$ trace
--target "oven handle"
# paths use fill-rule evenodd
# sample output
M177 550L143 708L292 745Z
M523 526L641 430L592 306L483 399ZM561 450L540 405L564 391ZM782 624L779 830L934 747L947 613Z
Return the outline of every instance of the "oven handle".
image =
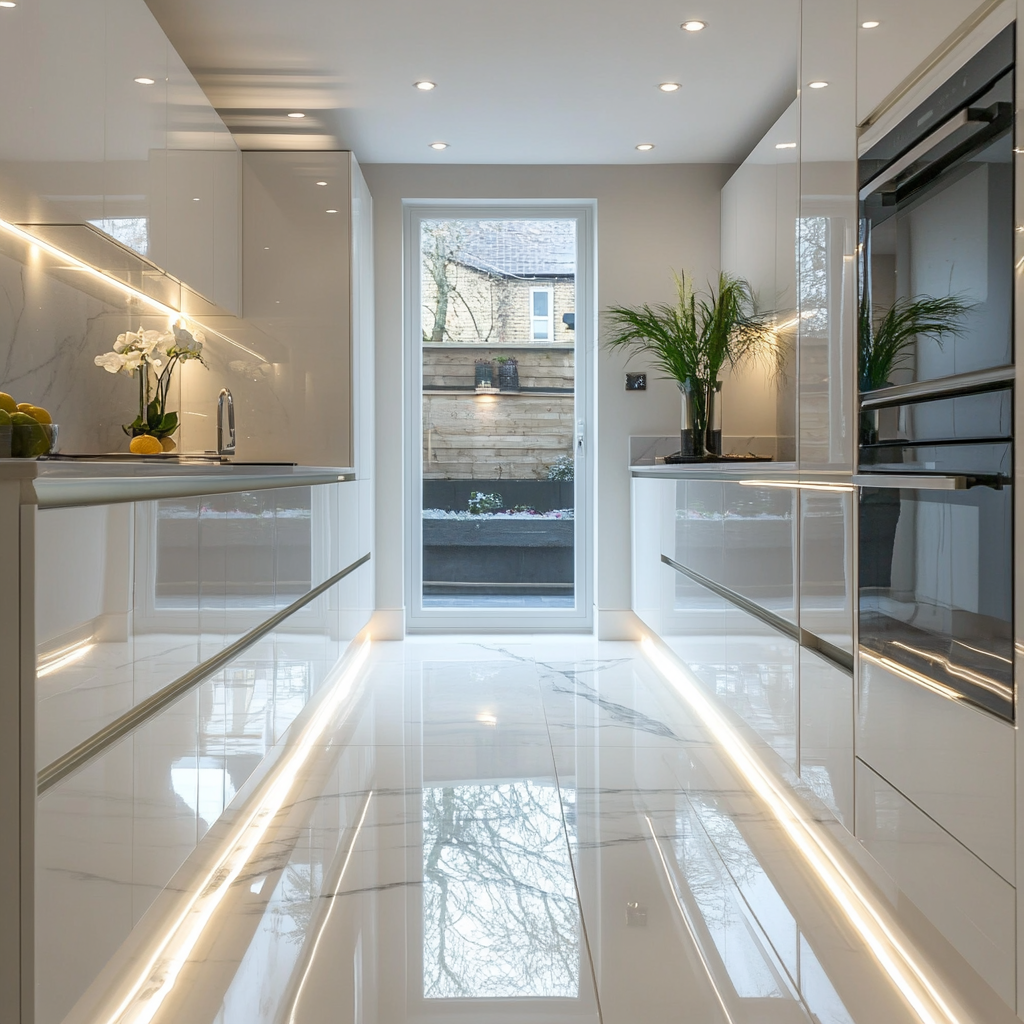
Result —
M920 475L879 473L881 474L855 474L851 480L856 487L869 487L883 489L903 489L957 491L969 489L967 477L962 475Z
M972 107L963 109L934 131L902 156L892 163L860 189L859 198L863 201L882 186L896 177L923 156L961 128L967 125L991 126L999 122L1002 105L998 103L995 114ZM958 153L961 147L957 147L953 152Z

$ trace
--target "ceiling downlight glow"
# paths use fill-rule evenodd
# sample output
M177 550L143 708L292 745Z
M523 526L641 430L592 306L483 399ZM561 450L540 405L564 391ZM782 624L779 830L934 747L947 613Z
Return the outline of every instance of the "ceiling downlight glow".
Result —
M294 119L300 119L305 118L306 114L302 112L291 112L287 114L287 117Z
M428 80L414 82L414 86L417 90L424 91L433 91L436 87L436 83Z
M448 143L438 141L429 144L429 148L430 148L436 151L442 151L448 148Z
M318 186L325 186L328 184L327 181L320 180L315 183Z
M147 77L136 77L134 80L135 83L148 86L155 84L155 80L151 78ZM2 6L1 2L0 6Z
M708 26L705 22L698 20L689 20L682 23L680 27L684 31L691 33L696 33L703 30Z
M862 22L860 27L863 29L872 29L876 28L880 26L880 22L876 20L870 20Z
M809 83L809 88L817 90L826 88L830 84L826 81L820 81L813 81Z
M666 93L671 93L681 89L680 83L672 82L665 82L658 85L659 90Z
M8 9L15 8L18 4L13 0L0 0L0 8L4 8Z
M784 142L776 144L775 148L779 150L797 149L797 142Z
M652 150L656 147L651 143L641 143L643 144L638 144L635 148L639 151L643 152L647 152Z
M644 636L640 644L648 661L689 707L720 746L723 755L764 804L811 871L833 895L836 905L922 1024L966 1024L967 1017L940 988L880 902L851 874L829 833L792 795L761 761L753 749L729 721L686 666L649 636Z

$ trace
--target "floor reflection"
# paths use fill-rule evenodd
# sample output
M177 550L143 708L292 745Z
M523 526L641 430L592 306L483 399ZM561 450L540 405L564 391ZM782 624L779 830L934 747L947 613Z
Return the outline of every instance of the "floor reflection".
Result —
M865 942L843 900L817 876L768 802L737 771L734 756L634 645L523 637L496 641L431 637L375 646L366 673L339 698L330 679L243 786L206 754L170 764L176 796L199 817L223 798L229 808L166 887L72 1011L65 1024L403 1024L471 1020L485 1024L669 1024L897 1024L1010 1023L1013 1013L978 996L960 977L936 971L922 976L952 1009L935 1014L884 970L885 949ZM255 752L275 716L266 705L272 683L253 666L243 666L212 696L224 742ZM162 958L179 941L186 908L204 903L214 864L236 863L237 877L219 890L172 970ZM884 898L860 868L852 841L833 844L839 867L860 890ZM244 821L260 822L260 838L238 859L225 844ZM808 792L791 798L813 822L828 822L830 812ZM768 746L748 753L783 771L786 763ZM68 835L85 822L62 820ZM71 962L82 953L65 944ZM930 971L928 955L913 954Z
M579 917L558 788L555 784L526 780L496 785L463 784L423 790L423 995L433 999L478 998L578 997L580 964Z

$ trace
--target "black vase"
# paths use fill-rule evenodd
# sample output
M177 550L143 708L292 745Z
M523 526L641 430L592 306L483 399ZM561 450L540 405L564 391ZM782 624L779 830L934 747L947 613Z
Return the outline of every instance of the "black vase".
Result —
M475 364L475 386L478 388L493 388L493 368L492 363L488 360L477 360Z
M498 384L500 392L518 392L520 388L517 359L511 358L506 361L498 364Z

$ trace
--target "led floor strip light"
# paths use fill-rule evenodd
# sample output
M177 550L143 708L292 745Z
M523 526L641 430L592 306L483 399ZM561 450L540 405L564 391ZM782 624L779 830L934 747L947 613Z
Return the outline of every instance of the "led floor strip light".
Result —
M164 931L154 950L128 984L128 989L112 1011L102 1016L103 1024L147 1024L152 1021L174 987L181 972L221 903L263 839L276 816L292 795L301 770L317 750L317 746L339 708L352 691L353 685L369 654L371 641L368 635L330 688L329 695L304 726L293 747L278 764L271 782L255 802L255 806L235 828L225 842L223 852L209 869L184 907Z
M760 761L747 743L705 693L701 685L685 666L668 654L649 636L643 636L641 646L650 663L675 689L719 744L734 767L769 808L814 874L828 889L846 917L923 1024L967 1024L968 1016L954 1009L946 996L939 992L923 966L917 962L906 940L900 937L837 856L825 831L803 811Z

